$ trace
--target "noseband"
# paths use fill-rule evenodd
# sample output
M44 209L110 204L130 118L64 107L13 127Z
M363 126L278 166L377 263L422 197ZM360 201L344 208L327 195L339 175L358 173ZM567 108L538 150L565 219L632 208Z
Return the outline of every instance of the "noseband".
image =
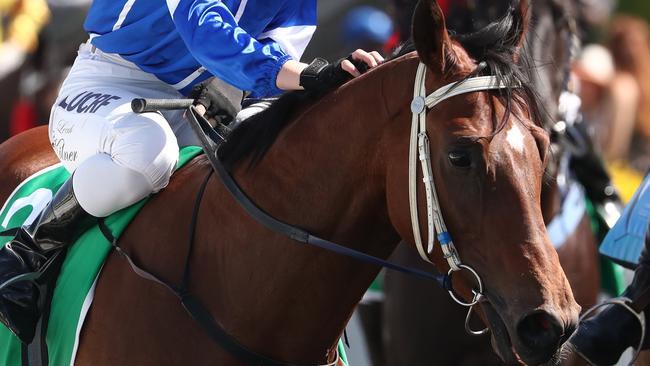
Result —
M483 76L469 78L443 86L427 96L425 83L426 79L426 66L420 62L417 70L414 88L414 98L411 104L412 118L409 153L409 201L412 226L415 244L420 257L427 262L432 263L430 257L436 238L440 244L444 256L450 268L448 273L449 277L456 271L466 270L475 278L478 288L473 290L473 299L469 302L463 301L451 288L448 292L453 300L460 305L469 308L466 320L466 329L470 334L477 335L483 334L488 330L478 331L471 330L468 325L473 306L477 304L483 296L483 287L481 279L477 272L471 267L462 263L446 225L443 217L435 185L430 154L430 141L427 134L426 125L426 112L438 104L450 98L463 94L481 91L494 90L520 87L519 83L507 84L500 81L494 76ZM420 231L417 196L417 161L419 157L423 177L423 181L425 189L428 236L427 247L424 246Z

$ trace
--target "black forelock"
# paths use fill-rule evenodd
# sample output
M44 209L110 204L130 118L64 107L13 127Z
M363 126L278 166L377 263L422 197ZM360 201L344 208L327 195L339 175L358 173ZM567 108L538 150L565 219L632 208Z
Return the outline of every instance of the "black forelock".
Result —
M541 125L539 99L534 89L527 70L534 66L529 54L525 49L525 44L520 44L520 36L524 30L526 20L521 18L517 8L518 0L513 0L509 2L496 2L492 10L484 9L475 10L468 17L473 21L466 22L459 26L450 26L450 34L452 38L459 42L472 58L487 67L480 67L468 77L487 75L493 75L501 82L507 85L518 85L518 87L511 87L492 92L497 94L506 108L506 112L500 122L493 115L495 133L500 131L506 124L512 111L513 103L527 106L532 120L538 125ZM501 15L494 17L501 11Z

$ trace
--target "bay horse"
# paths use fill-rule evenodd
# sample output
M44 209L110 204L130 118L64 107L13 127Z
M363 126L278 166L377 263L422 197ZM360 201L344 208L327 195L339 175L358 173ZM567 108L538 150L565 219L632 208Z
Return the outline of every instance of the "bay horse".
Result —
M378 257L387 258L401 239L413 246L408 193L408 160L413 78L420 62L426 65L426 92L475 74L493 73L522 87L497 91L471 92L446 100L426 116L433 169L441 207L463 262L473 267L483 280L484 292L480 305L491 328L497 351L508 363L542 364L554 358L574 328L580 310L544 228L539 198L549 141L535 116L530 90L516 62L518 48L525 35L527 1L522 1L517 20L507 32L512 44L488 70L471 58L460 44L451 40L436 1L422 0L415 13L414 41L417 51L389 62L315 101L302 103L289 119L282 110L300 94L290 94L234 131L223 155L240 187L263 209L281 220ZM252 351L291 364L327 364L336 358L335 347L349 316L380 268L299 244L284 236L274 234L249 217L215 178L209 180L198 215L189 288L232 337ZM98 365L246 365L213 342L185 312L177 299L160 285L139 278L115 252L109 256L96 286L94 302L81 334L76 363ZM178 172L164 191L152 198L123 234L119 245L144 267L173 284L182 278L192 206L200 184L211 168L204 157L200 157ZM43 129L35 129L0 144L0 199L5 199L22 178L56 161ZM464 272L454 277L454 288L466 298L471 298L474 283ZM430 258L442 272L447 266L438 244ZM417 204L425 208L424 190L420 185ZM419 225L426 225L426 217L420 210Z
M498 365L503 364L491 352L486 337L472 337L461 327L468 313L446 298L444 291L420 279L414 279L395 272L386 272L384 279L385 301L379 311L365 305L361 310L366 322L382 321L384 339L377 337L369 339L375 365ZM552 0L539 0L532 4L532 28L527 37L525 52L530 58L529 76L546 110L542 117L547 130L552 131L558 117L558 102L565 85L570 65L570 49L574 32L570 24L577 14L571 3ZM576 226L556 243L561 264L571 285L577 302L587 309L596 303L600 289L600 269L598 251L598 240L592 228L588 212L583 211ZM554 221L561 213L567 193L571 194L582 191L572 180L566 161L566 142L558 139L553 141L553 153L546 171L547 179L542 189L541 203L544 220L547 225ZM467 34L480 35L475 29L466 29L470 24L483 29L494 20L482 20L489 15L500 17L507 11L508 1L498 4L486 2L477 4L479 9L454 11L454 4L450 5L449 22L457 34ZM391 257L397 262L418 267L419 257L406 247L401 245ZM433 344L447 352L430 352ZM474 40L458 37L464 45ZM472 327L480 329L480 322L472 322ZM406 12L410 7L405 6L400 9ZM565 360L564 364L571 364L573 360ZM438 329L448 329L442 334ZM383 348L378 345L377 340L383 344ZM579 199L584 200L584 196L579 194Z

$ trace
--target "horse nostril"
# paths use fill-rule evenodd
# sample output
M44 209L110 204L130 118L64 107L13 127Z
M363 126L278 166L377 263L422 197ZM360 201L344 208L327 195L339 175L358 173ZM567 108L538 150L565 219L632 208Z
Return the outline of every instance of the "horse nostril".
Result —
M536 311L522 318L517 325L517 333L521 342L528 350L532 354L537 358L544 359L550 359L555 353L557 349L561 344L564 339L564 330L560 322L556 317L545 311Z

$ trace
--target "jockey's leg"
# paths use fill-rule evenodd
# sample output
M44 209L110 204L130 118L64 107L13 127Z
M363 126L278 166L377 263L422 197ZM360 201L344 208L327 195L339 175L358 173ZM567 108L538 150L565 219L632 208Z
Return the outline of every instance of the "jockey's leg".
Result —
M122 208L127 207L145 197L154 190L149 180L143 174L115 163L108 154L97 154L84 162L74 173L74 190L78 200L86 211L97 217L105 217Z
M0 249L0 320L24 341L30 341L40 314L37 305L39 293L30 281L20 281L1 289L2 284L23 274L38 271L46 261L62 248L73 243L95 218L106 216L130 205L166 186L179 156L178 138L183 146L192 143L194 137L183 117L183 112L156 113L134 114L129 105L133 98L177 98L182 97L176 90L115 55L107 55L87 43L80 47L78 57L61 89L60 94L52 109L49 127L49 136L53 149L65 167L73 174L33 224L23 228L17 238L7 247Z
M151 194L159 191L167 186L179 156L179 146L175 135L166 119L158 113L137 114L129 113L110 128L103 144L107 149L89 157L74 170L74 188L82 207L95 216L104 217L133 204Z
M0 250L0 285L24 274L39 271L50 258L64 247L73 243L94 222L94 218L107 216L136 202L165 187L168 183L179 156L179 148L172 128L162 115L155 113L137 115L129 112L126 107L118 106L114 111L104 116L78 118L74 113L60 116L66 127L51 125L50 137L57 154L64 164L73 174L33 224L22 228L19 235L8 245ZM0 320L22 340L28 342L34 337L34 330L40 314L37 305L39 293L34 284L28 281L20 281L0 289Z
M73 189L73 180L69 179L59 190L33 223L22 228L14 239L0 250L0 286L5 287L0 290L0 321L4 324L22 340L27 343L33 338L36 323L40 315L37 306L39 292L34 282L22 280L7 286L3 285L8 281L17 280L19 276L39 271L52 256L68 243L72 242L95 222L94 218L81 208L75 196Z

